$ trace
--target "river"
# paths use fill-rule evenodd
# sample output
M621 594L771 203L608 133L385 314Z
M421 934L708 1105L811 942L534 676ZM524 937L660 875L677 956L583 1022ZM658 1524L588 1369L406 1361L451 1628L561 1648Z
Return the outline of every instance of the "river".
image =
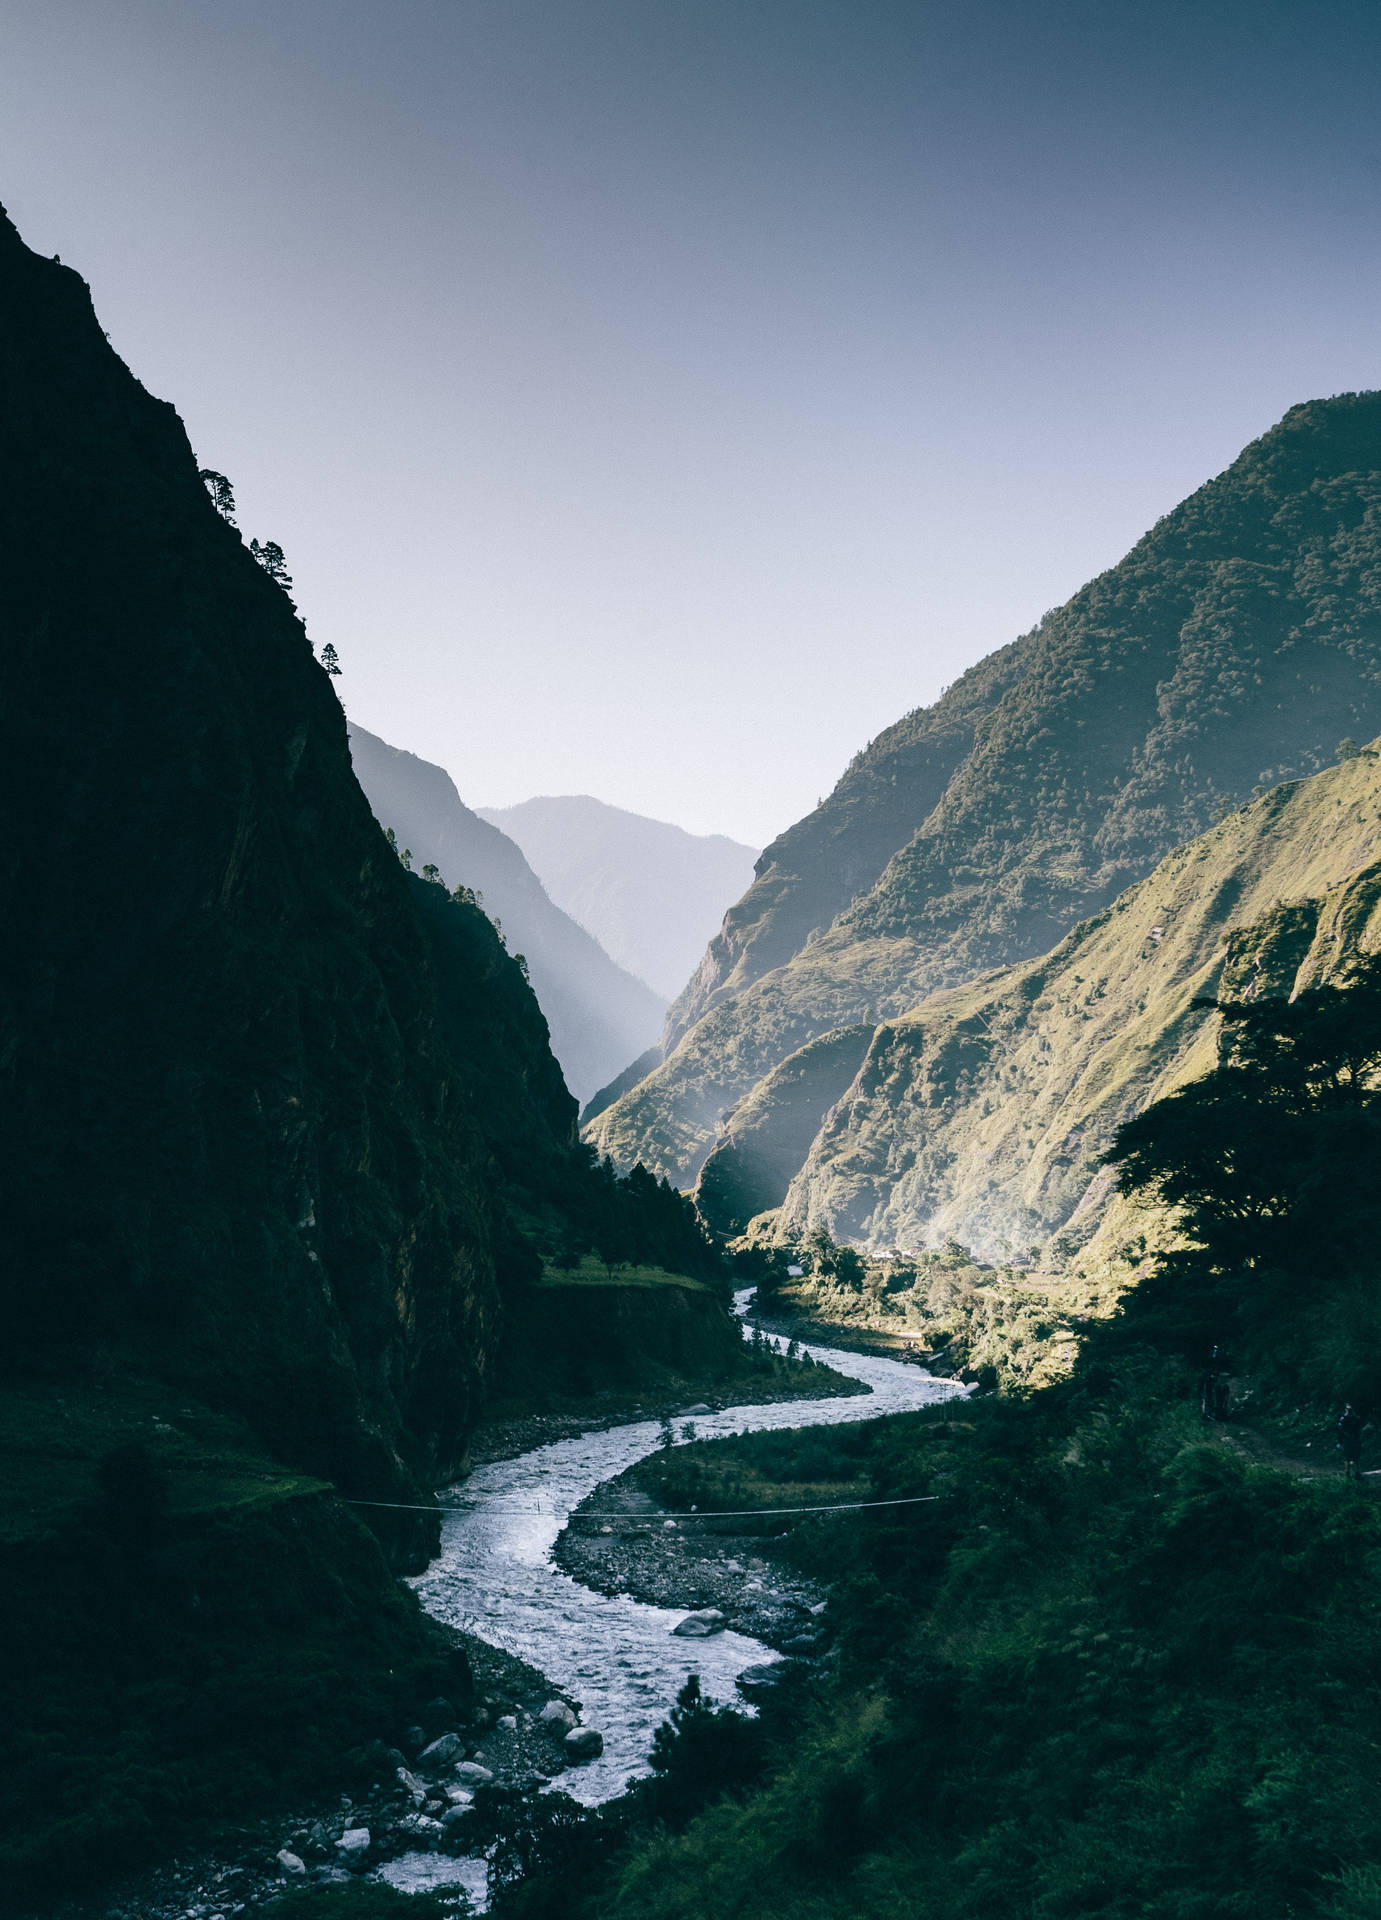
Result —
M651 1742L689 1674L698 1673L706 1693L722 1701L736 1700L735 1682L745 1669L780 1657L763 1643L728 1630L709 1639L683 1640L671 1632L685 1612L652 1606L623 1595L604 1596L580 1584L554 1565L551 1551L574 1509L598 1487L659 1447L660 1423L648 1420L568 1439L481 1468L439 1497L459 1509L443 1520L440 1554L413 1584L427 1612L527 1661L582 1704L582 1723L600 1729L605 1743L602 1757L563 1773L554 1785L589 1806L621 1793L632 1778L647 1772ZM770 1429L856 1422L919 1408L968 1391L955 1382L932 1378L917 1365L810 1344L812 1358L866 1384L871 1395L734 1407L693 1420L697 1440ZM435 1855L411 1855L382 1870L393 1884L406 1889L459 1883L481 1896L484 1865ZM751 1289L735 1299L737 1311L745 1314Z

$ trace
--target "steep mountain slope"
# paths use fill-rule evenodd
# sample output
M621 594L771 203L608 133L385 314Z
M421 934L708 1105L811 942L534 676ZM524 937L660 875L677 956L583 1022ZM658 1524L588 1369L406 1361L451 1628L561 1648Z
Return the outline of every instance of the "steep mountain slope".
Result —
M1202 998L1283 995L1344 975L1350 962L1381 942L1381 757L1368 752L1308 780L1279 787L1180 849L1041 959L935 995L906 1017L882 1024L860 1044L858 1028L815 1042L780 1067L746 1104L701 1176L706 1209L726 1227L786 1195L781 1225L794 1231L823 1224L836 1239L917 1249L955 1239L991 1261L1050 1247L1067 1258L1100 1226L1111 1182L1099 1165L1118 1125L1215 1061L1216 1024ZM820 1068L810 1092L818 1127L788 1192L771 1152L780 1139L794 1146L803 1125L795 1089L832 1045L841 1056L831 1077Z
M477 811L518 843L554 902L590 932L618 963L669 997L681 992L722 920L727 905L738 899L753 878L757 851L721 835L703 836L582 796L538 797L508 808Z
M211 505L177 414L142 388L108 346L78 275L35 256L0 219L0 809L7 829L0 847L0 1211L6 1368L54 1378L156 1376L248 1418L279 1454L358 1493L403 1497L459 1465L496 1339L503 1290L536 1264L508 1224L491 1137L499 1111L524 1132L534 1161L572 1151L573 1105L548 1054L540 1010L482 914L449 900L450 951L427 923L434 891L407 877L390 851L351 772L344 717L289 602ZM468 1008L469 1039L459 1044L448 1005Z
M757 883L731 912L691 987L670 1013L663 1065L594 1120L589 1135L622 1164L640 1158L684 1185L696 1177L727 1114L791 1053L835 1027L898 1017L930 992L1040 953L1254 787L1318 770L1343 736L1371 737L1381 720L1381 394L1363 394L1304 404L1156 527L1119 563L1020 641L968 673L934 708L899 723L861 755L825 804L762 855Z
M464 804L446 771L398 749L352 723L349 737L355 771L379 823L395 832L399 846L411 849L416 869L434 863L450 885L464 884L482 895L485 912L501 924L509 949L525 957L534 989L550 1028L552 1048L577 1099L583 1100L650 1044L660 1029L666 1003L644 983L614 962L593 936L554 903L514 840Z

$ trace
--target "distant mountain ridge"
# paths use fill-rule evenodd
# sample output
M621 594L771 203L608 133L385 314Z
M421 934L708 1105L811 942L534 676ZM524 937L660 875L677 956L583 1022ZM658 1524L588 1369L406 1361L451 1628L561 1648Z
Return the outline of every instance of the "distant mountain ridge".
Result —
M619 964L670 998L680 992L729 906L752 882L758 851L722 835L702 835L610 805L587 795L537 797L507 808L481 808L476 811L518 843L554 902L594 936Z
M906 716L857 757L827 801L763 852L754 885L734 907L669 1018L662 1065L591 1121L587 1136L622 1165L637 1159L690 1186L738 1108L786 1060L824 1035L899 1018L934 992L1039 955L1251 791L1325 767L1342 736L1370 739L1381 727L1381 395L1367 392L1303 404L1149 532L1126 557L1026 635L968 671L935 706ZM804 1111L776 1148L779 1175L810 1131Z
M450 886L464 884L482 895L485 912L500 924L511 951L524 955L534 990L550 1029L552 1047L576 1100L582 1102L658 1038L667 1003L644 982L617 964L592 935L555 904L514 840L464 803L447 771L393 746L352 722L349 731L353 767L378 822L396 833L399 848L410 848L415 869L434 863Z

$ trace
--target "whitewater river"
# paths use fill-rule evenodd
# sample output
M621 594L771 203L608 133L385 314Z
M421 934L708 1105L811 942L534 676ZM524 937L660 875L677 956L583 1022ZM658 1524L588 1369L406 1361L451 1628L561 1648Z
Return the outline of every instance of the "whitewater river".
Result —
M646 1773L653 1732L668 1716L686 1677L697 1672L707 1693L722 1701L736 1700L735 1680L745 1669L780 1657L763 1643L730 1631L700 1641L674 1637L672 1629L685 1613L591 1591L555 1566L551 1552L572 1511L599 1486L659 1447L659 1423L648 1420L557 1442L481 1468L439 1497L462 1509L443 1519L440 1555L413 1585L428 1612L524 1659L582 1705L582 1723L602 1731L603 1757L563 1773L554 1785L589 1806L617 1795L634 1776ZM919 1366L811 1345L813 1358L868 1385L871 1395L735 1407L694 1419L696 1438L713 1438L759 1430L854 1422L918 1408L967 1391L958 1384L930 1377ZM410 1889L460 1883L481 1896L483 1863L414 1854L382 1870L393 1884ZM736 1308L744 1313L751 1290L736 1295Z

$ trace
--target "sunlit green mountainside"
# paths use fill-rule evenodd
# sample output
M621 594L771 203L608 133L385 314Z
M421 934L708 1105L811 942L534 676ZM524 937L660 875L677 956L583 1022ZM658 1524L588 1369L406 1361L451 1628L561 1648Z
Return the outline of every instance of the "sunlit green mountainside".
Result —
M352 722L349 736L354 770L380 824L395 831L399 848L411 849L415 871L431 862L452 887L460 883L481 894L485 914L500 924L509 949L524 956L535 993L550 1028L552 1048L578 1101L583 1101L658 1037L665 1012L665 1000L608 955L595 936L554 902L514 839L465 805L445 770L388 744Z
M799 1143L803 1087L817 1116L825 1112L787 1194L780 1223L793 1231L824 1224L835 1238L875 1247L922 1248L956 1240L992 1261L1045 1249L1068 1257L1101 1223L1110 1182L1099 1166L1119 1124L1214 1063L1215 1024L1206 998L1284 996L1340 977L1381 935L1381 760L1369 750L1307 780L1279 787L1181 848L1040 959L933 996L902 1019L817 1040L770 1075L743 1106L701 1176L702 1207L728 1229L782 1198L781 1167Z
M587 795L537 797L508 808L479 808L479 813L518 843L555 903L590 931L616 961L669 997L680 992L722 920L726 905L736 900L752 882L757 851L721 835L701 835L615 807Z
M669 1015L665 1061L593 1121L588 1134L623 1165L640 1159L684 1185L694 1181L727 1115L782 1062L822 1033L899 1017L931 992L1040 954L1254 788L1311 773L1330 762L1340 737L1371 738L1381 721L1381 394L1356 394L1302 405L1148 533L1129 555L1024 637L967 673L934 707L906 717L861 753L824 804L761 855L757 882L732 910L695 979Z
M685 1272L704 1249L678 1202L651 1184L620 1190L590 1167L536 999L483 912L402 870L353 775L343 713L288 598L212 504L176 412L142 388L107 344L79 276L31 253L0 218L0 818L0 1229L5 1379L113 1383L152 1378L246 1420L277 1456L358 1494L407 1499L460 1465L507 1315L520 1314L546 1251L613 1231Z

